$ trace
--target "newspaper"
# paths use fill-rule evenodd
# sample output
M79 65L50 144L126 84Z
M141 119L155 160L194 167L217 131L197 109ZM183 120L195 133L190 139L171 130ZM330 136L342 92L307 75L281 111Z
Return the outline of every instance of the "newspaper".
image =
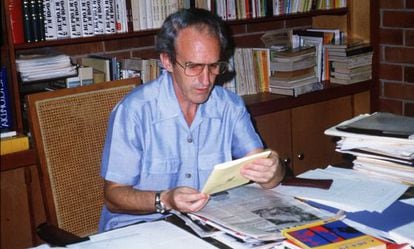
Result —
M250 184L225 192L212 196L207 205L201 211L194 213L188 215L192 218L200 220L212 226L214 226L228 233L245 241L250 240L277 240L285 238L279 233L282 229L311 222L322 219L332 218L332 214L323 211L312 207L292 197L283 195L271 190L265 190L256 184Z

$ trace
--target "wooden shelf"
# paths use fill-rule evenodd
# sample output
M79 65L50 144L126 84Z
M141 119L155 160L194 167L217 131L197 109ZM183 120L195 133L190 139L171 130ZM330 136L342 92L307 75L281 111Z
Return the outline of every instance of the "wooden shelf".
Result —
M123 39L148 36L156 34L160 29L149 29L140 31L105 35L100 35L89 37L73 38L54 40L38 42L31 43L17 44L13 45L15 50L25 50L44 47L49 47L65 45L74 44L78 44L94 42L114 40L117 39ZM299 19L297 18L311 17L323 15L344 15L348 13L348 8L339 8L337 9L323 10L319 10L301 13L289 14L277 16L246 19L238 20L234 20L226 21L226 24L230 26L232 25L247 24L258 23L271 22L280 20Z
M307 93L297 97L278 95L277 94L263 93L252 95L245 95L243 98L252 116L257 116L292 108L328 100L370 90L372 82L370 81L366 81L348 85L333 84L325 81L323 90Z
M1 156L1 171L5 171L33 165L37 164L37 157L35 151L36 150L31 149L23 151L12 153L4 155Z

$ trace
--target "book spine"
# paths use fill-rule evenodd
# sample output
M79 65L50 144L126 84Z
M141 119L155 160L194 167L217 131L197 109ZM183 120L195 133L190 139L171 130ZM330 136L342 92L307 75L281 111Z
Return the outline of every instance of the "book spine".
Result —
M2 65L0 73L0 118L1 122L0 125L1 130L8 130L12 129L13 123L10 94L8 87L7 74L6 67Z
M107 34L111 34L116 33L115 26L115 19L114 4L114 0L103 0L104 4L104 33Z
M68 3L69 24L69 33L71 38L77 38L82 36L82 32L81 28L82 24L81 22L80 5L80 0L69 0Z
M30 5L29 0L22 0L23 18L24 36L25 42L29 43L34 41L33 38L31 26Z
M115 2L115 9L114 7L115 15L115 25L116 33L121 33L126 32L125 21L126 14L125 5L125 1L121 0L114 0Z
M57 38L65 38L69 37L68 22L68 7L65 0L56 0L55 4L56 8L57 31Z
M134 26L133 22L134 22L133 16L132 3L133 0L126 0L125 3L126 12L127 18L127 31L125 32L130 32L134 31Z
M55 0L44 0L43 5L44 20L45 28L45 40L53 40L57 39L57 20L56 15Z
M12 39L14 44L20 44L25 42L24 35L23 20L23 16L22 1L20 0L9 0L9 5L8 5L10 16L11 29Z
M86 37L93 36L94 34L94 18L92 12L93 14L93 3L89 0L80 0L81 16L81 22L82 24L81 29L81 33L82 37Z
M44 8L44 0L36 0L37 7L38 21L39 39L39 41L45 41L45 27L44 14L43 10Z
M92 0L92 4L93 10L92 8L93 14L94 22L94 34L97 35L104 34L104 5L103 0Z
M38 12L38 6L36 2L36 0L29 0L29 15L31 32L33 36L33 42L37 42L40 41L39 23Z

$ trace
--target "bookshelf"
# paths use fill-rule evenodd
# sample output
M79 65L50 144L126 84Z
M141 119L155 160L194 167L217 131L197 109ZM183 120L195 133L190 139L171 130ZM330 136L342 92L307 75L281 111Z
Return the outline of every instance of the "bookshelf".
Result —
M373 69L373 80L350 85L337 85L324 82L325 90L302 95L296 98L286 96L263 93L243 97L266 144L280 152L282 160L288 164L297 173L318 165L325 165L327 161L337 161L341 159L333 151L334 143L323 136L323 130L336 122L360 113L377 110L378 89L375 77L375 63ZM76 59L89 54L112 54L120 57L154 57L154 42L157 29L116 34L18 44L13 44L10 32L11 28L8 7L9 0L3 0L2 5L2 33L7 35L2 38L1 51L1 63L7 67L12 98L15 129L20 133L26 132L23 109L24 101L15 61L18 54L24 51L50 47L67 54ZM375 48L377 41L371 27L378 22L378 16L371 12L377 10L376 0L347 0L347 8L313 11L309 12L261 18L227 21L232 33L236 45L242 47L250 47L263 46L259 37L267 31L291 28L297 29L310 27L329 28L339 28L349 34L372 42ZM38 180L36 151L32 149L28 151L6 155L1 157L1 169L2 179L7 177L8 181L1 181L9 196L20 196L14 200L3 199L2 203L9 201L13 203L26 203L20 212L13 212L10 205L0 208L6 209L4 219L8 218L8 223L2 220L2 224L9 224L24 231L22 238L6 239L14 237L9 233L1 233L2 248L24 248L40 243L33 230L44 218L44 213ZM21 212L34 214L32 217L19 215Z

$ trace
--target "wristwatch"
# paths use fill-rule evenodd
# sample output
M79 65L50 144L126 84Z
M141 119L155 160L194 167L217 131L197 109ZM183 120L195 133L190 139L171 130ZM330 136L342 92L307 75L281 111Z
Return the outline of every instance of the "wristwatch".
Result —
M168 212L168 211L165 205L161 200L161 192L156 192L155 197L155 206L156 212L163 214Z

